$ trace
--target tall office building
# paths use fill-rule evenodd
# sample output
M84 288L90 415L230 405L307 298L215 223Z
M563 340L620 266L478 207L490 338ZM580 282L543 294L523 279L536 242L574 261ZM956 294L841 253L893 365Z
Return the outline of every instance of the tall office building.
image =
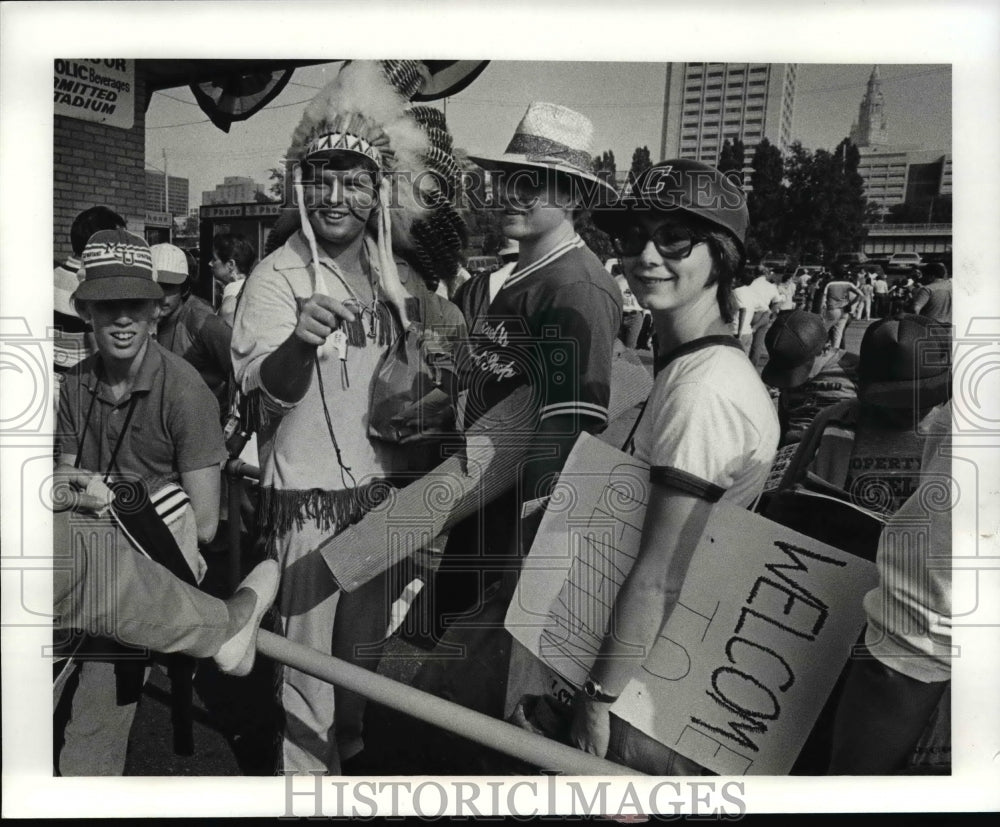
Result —
M170 175L167 203L169 210L165 210L164 195L164 173L145 169L145 207L148 212L162 213L167 212L175 216L186 216L189 209L189 179Z
M748 168L754 149L764 138L783 151L791 143L797 68L795 64L720 63L672 63L667 65L660 158L680 157L716 164L725 139L739 138L744 144Z

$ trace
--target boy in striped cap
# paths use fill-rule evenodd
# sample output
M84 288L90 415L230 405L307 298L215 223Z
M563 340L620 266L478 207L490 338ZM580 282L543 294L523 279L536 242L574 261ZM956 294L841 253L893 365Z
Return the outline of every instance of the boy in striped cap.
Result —
M85 276L73 296L76 312L92 327L98 351L66 373L59 401L55 482L80 491L123 485L132 506L117 509L125 521L139 513L133 506L162 504L157 511L164 527L159 542L173 555L178 550L194 575L205 573L197 546L214 538L219 514L220 468L227 456L219 422L218 404L194 368L152 340L164 293L154 279L151 250L143 239L121 229L99 231L90 237L81 255ZM117 691L113 649L102 645L101 652L108 659L83 661L57 768L62 775L121 775L124 769L128 736L138 700L136 691ZM197 622L178 607L177 616L150 618L150 622L180 626ZM145 517L133 528L144 531L154 520Z

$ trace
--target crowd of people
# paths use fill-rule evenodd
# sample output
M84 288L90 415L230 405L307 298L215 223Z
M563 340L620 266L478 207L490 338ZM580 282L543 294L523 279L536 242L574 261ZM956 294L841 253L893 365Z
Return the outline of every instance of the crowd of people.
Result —
M340 588L317 549L461 446L461 435L523 387L536 413L516 486L442 538L437 571L423 573L422 594L435 617L434 646L453 618L490 600L508 600L534 535L521 520L527 505L547 497L580 433L600 434L608 425L613 363L625 345L635 348L647 317L653 333L654 384L628 449L650 466L651 490L638 557L614 603L617 624L571 704L570 743L652 775L699 774L707 770L614 715L614 704L643 662L632 654L635 643L649 648L674 607L695 547L695 530L719 499L781 519L763 497L780 461L790 469L769 494L812 488L864 506L886 521L877 561L881 584L865 598L871 661L849 667L824 772L902 772L947 698L949 589L945 570L935 569L931 591L910 600L913 572L891 540L919 499L929 468L941 472L949 423L950 281L933 269L901 315L887 312L879 281L841 273L803 286L761 271L745 276L749 215L742 191L713 167L679 158L654 164L620 193L591 170L592 125L582 114L553 103L531 103L502 156L471 159L491 173L510 259L495 273L463 279L460 264L466 238L456 211L451 138L440 112L406 105L417 83L401 62L349 63L307 110L292 137L285 209L260 263L245 238L216 236L211 261L218 307L192 294L196 265L173 244L147 245L107 206L84 211L70 228L74 257L56 268L58 407L56 553L79 557L55 596L62 625L80 631L69 654L78 673L56 766L60 775L122 775L129 731L149 661L122 657L121 645L214 660L223 672L246 676L254 665L256 630L273 602L276 632L298 643L376 671L386 640L390 608L414 572L404 560L349 592ZM365 697L280 666L281 742L275 768L336 774L364 751ZM219 524L223 462L245 448L228 446L223 423L234 418L253 435L260 475L246 511L263 559L227 601L198 589ZM575 229L586 213L614 242L622 270L617 282ZM91 538L99 524L116 540L118 578L107 593L86 587L105 567ZM843 349L846 324L875 314L857 357ZM947 511L933 517L933 541L948 544ZM888 607L903 604L920 623L900 625Z

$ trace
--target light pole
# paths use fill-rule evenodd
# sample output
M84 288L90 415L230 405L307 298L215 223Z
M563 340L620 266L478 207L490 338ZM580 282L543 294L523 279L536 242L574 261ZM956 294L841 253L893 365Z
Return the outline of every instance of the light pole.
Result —
M165 147L163 150L164 174L164 210L168 219L168 243L172 243L173 222L169 206L169 181L167 151Z
M173 239L173 221L169 206L169 192L168 185L169 181L167 152L164 148L163 152L164 166L162 170L147 160L144 165L153 171L162 172L164 179L164 197L163 201L164 211L168 219L167 231L168 229L168 242L172 243Z

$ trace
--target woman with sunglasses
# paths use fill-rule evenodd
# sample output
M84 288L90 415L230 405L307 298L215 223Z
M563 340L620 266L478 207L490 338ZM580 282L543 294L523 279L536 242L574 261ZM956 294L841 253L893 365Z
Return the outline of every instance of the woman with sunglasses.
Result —
M651 775L699 774L703 768L614 716L611 706L643 664L634 654L636 645L648 653L676 603L693 552L715 498L748 507L761 490L778 445L779 423L767 390L731 332L733 283L742 267L748 216L745 199L739 186L713 168L690 160L662 161L638 177L612 208L595 214L595 221L615 239L628 283L640 304L651 311L657 338L654 386L637 426L632 446L635 455L650 465L652 483L638 556L616 599L612 625L575 705L571 739L579 747Z

